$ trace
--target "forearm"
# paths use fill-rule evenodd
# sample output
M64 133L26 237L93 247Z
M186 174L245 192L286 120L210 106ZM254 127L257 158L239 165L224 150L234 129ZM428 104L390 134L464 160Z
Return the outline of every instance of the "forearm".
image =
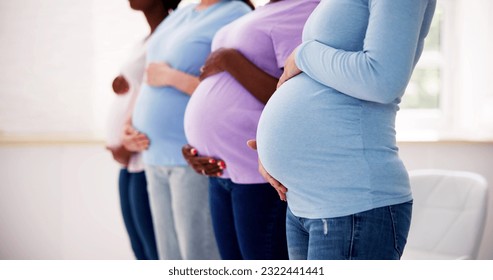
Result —
M266 104L276 89L278 79L270 75L251 62L237 50L228 52L228 55L223 60L223 64L224 70L228 72L233 77L248 91L258 100L264 104Z
M420 42L419 37L422 26L422 19L427 1L403 1L381 0L373 3L370 8L370 14L363 47L360 51L348 51L336 48L315 40L304 42L298 49L296 55L296 65L309 76L319 82L350 96L363 100L382 103L389 103L402 95L408 82L416 61Z
M199 83L199 78L195 76L186 73L175 69L171 69L169 75L170 73L169 82L170 80L170 85L183 92L189 95L192 95Z
M296 55L296 65L305 73L313 79L320 83L333 88L345 94L362 100L381 103L390 103L402 94L407 84L411 71L411 66L409 62L399 64L400 70L379 61L369 55L363 51L357 52L350 52L333 48L316 41L313 41L301 46L300 53L305 55Z

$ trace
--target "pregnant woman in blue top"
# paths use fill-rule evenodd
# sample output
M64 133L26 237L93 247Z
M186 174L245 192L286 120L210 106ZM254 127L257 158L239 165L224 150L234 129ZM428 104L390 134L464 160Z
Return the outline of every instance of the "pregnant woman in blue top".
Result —
M207 177L197 174L187 164L181 153L181 148L186 142L183 124L184 113L190 96L199 83L200 68L204 63L211 50L211 40L220 28L251 11L252 4L248 1L222 0L203 0L198 3L191 4L178 9L169 15L157 28L148 41L146 58L147 72L146 82L142 87L135 106L132 123L136 130L147 136L150 146L142 153L148 184L149 199L156 237L159 259L215 259L219 258L216 242L213 235L208 200Z
M260 119L257 134L259 159L264 168L263 173L275 187L281 198L288 201L287 230L290 259L399 259L406 243L412 211L412 197L407 172L399 157L395 134L395 119L400 101L416 64L422 52L424 39L428 33L437 0L325 0L317 7L308 20L303 31L303 42L288 59L278 89L268 102Z

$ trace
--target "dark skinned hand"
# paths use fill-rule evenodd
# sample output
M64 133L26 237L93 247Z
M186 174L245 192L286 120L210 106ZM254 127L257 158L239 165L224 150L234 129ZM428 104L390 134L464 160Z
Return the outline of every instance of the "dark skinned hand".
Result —
M225 71L224 61L226 60L228 55L238 51L234 49L225 48L221 48L216 50L210 54L205 62L203 67L201 69L201 73L198 79L201 81L210 76L217 74L217 73Z
M122 146L118 146L120 147L107 147L105 148L111 152L114 159L116 161L121 164L125 166L128 166L132 152L129 151Z
M217 159L212 157L204 156L199 156L198 152L195 148L188 144L187 144L182 147L182 153L187 162L197 173L208 176L214 177L221 176L223 171L222 170L226 168L226 166L223 160Z
M121 75L119 75L113 80L112 87L114 92L119 95L127 93L129 90L129 85L126 79Z

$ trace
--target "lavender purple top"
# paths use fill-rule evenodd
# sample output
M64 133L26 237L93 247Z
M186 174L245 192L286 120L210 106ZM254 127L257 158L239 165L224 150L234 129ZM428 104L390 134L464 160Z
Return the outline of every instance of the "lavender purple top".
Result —
M258 172L257 153L246 146L247 140L255 138L258 121L264 106L227 72L222 72L204 79L193 94L186 109L184 122L186 136L189 143L197 149L200 155L212 156L224 160L227 166L223 173L222 178L230 178L234 183L245 184L261 183L266 182ZM267 4L223 27L215 36L212 43L212 51L222 48L233 48L238 50L249 60L267 73L275 77L280 77L286 59L301 42L301 35L304 24L310 14L320 1L316 0L301 1L297 0L285 0Z

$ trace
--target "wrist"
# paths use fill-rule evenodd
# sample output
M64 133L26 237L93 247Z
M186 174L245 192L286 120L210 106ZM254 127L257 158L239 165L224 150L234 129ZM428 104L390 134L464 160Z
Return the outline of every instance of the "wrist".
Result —
M231 48L229 48L224 51L220 57L220 69L224 71L228 71L231 64L230 62L235 61L239 52L235 49Z
M180 83L180 72L177 70L173 68L169 68L165 74L166 80L166 86L171 86L176 87L176 82Z

